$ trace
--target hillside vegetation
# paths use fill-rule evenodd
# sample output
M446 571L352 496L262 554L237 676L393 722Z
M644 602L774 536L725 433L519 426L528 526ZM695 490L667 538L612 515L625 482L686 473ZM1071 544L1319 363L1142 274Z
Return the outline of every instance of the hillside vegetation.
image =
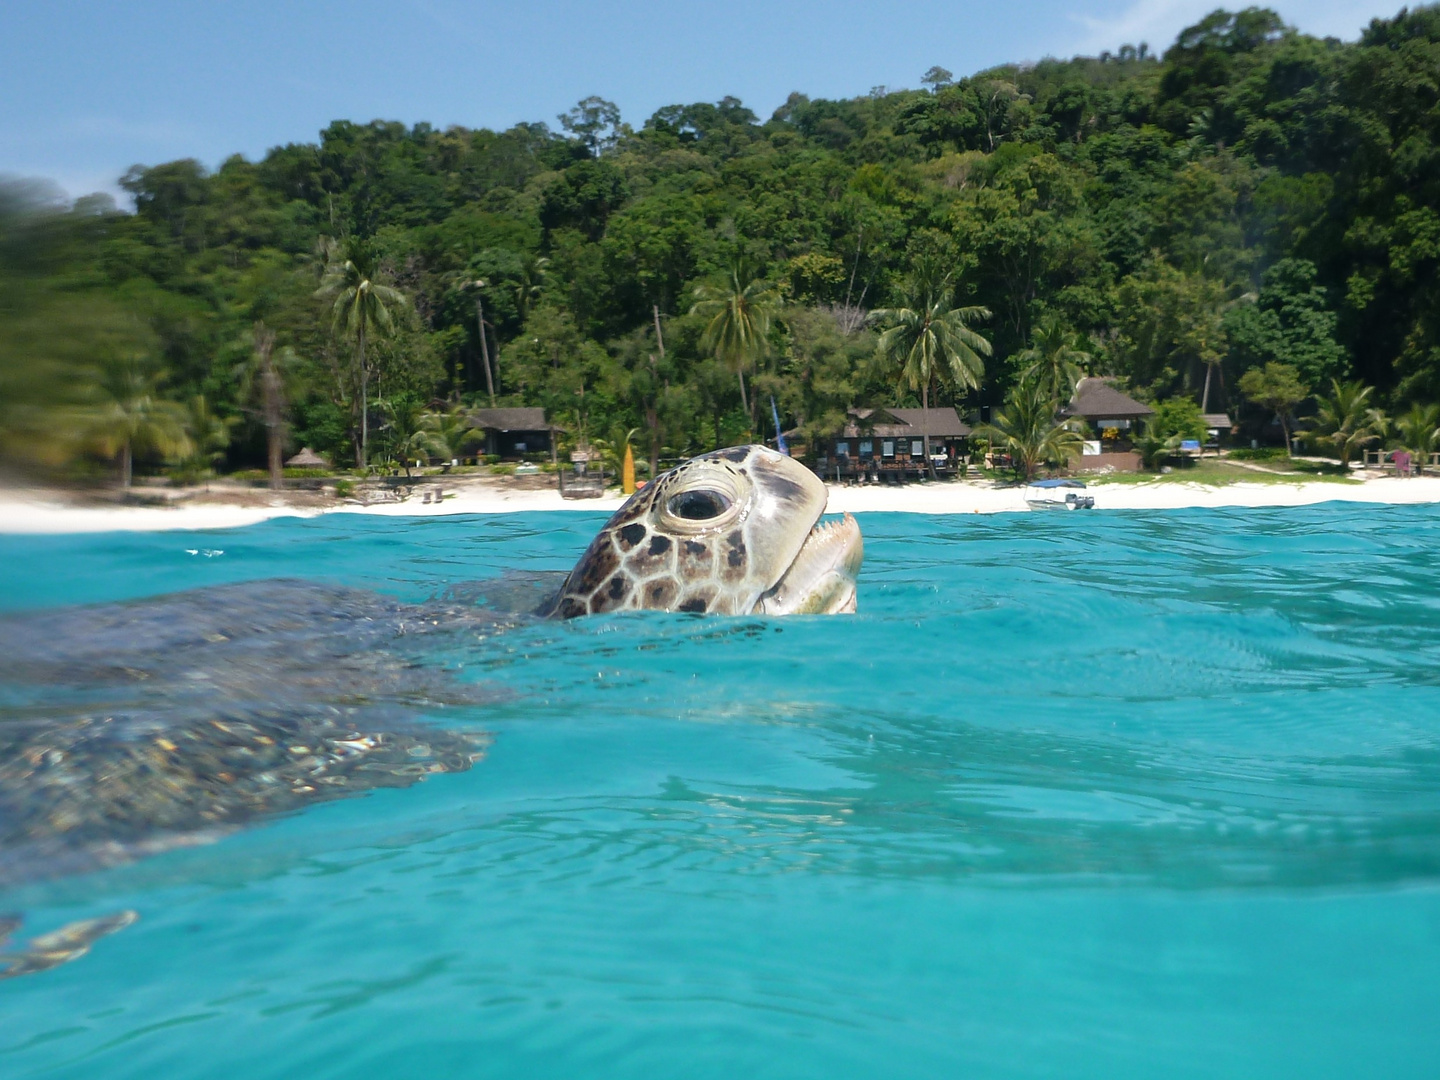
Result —
M0 451L12 461L77 474L169 464L192 472L263 464L268 444L314 447L340 462L466 453L457 405L540 405L569 432L664 459L770 433L772 395L783 426L811 435L835 428L848 405L955 403L965 412L1004 402L1024 372L1059 341L1086 371L1124 377L1131 393L1153 400L1200 396L1210 374L1209 409L1245 406L1239 387L1246 372L1284 363L1311 392L1351 379L1375 388L1369 404L1399 411L1440 398L1440 8L1423 7L1370 23L1354 44L1303 35L1266 9L1213 13L1158 56L1129 45L1113 54L998 68L958 79L935 67L919 88L830 102L796 94L764 120L737 100L670 106L637 123L600 98L585 99L555 125L523 124L502 132L334 121L314 143L278 146L257 163L233 156L212 173L191 159L131 169L121 181L136 209L123 214L102 196L57 204L37 185L7 185L0 212ZM870 313L941 295L990 346L973 381L940 366L906 378Z

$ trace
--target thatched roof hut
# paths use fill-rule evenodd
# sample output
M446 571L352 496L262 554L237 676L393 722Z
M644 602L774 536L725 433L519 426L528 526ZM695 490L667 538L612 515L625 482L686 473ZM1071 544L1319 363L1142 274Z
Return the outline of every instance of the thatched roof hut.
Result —
M297 453L285 461L285 467L309 469L327 469L331 466L328 460L308 447L304 447Z

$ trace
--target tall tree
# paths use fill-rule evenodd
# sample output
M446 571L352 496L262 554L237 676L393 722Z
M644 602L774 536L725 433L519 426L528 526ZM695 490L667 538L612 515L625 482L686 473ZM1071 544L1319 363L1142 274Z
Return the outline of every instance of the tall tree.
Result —
M1039 465L1046 462L1058 463L1080 455L1083 438L1068 422L1057 419L1055 401L1036 379L1023 379L1012 390L1003 409L996 411L991 423L981 425L975 429L975 435L1000 443L1009 453L1027 482L1033 479Z
M904 385L921 393L924 426L923 445L927 468L932 479L937 478L930 452L929 429L929 404L937 380L959 393L979 386L984 372L984 359L993 352L989 341L970 327L971 323L991 317L988 309L977 306L955 306L954 276L942 269L937 259L925 257L919 261L903 287L901 307L874 310L869 319L884 329L876 347Z
M1282 428L1287 457L1291 452L1290 416L1294 408L1309 396L1310 391L1301 380L1299 373L1294 366L1272 361L1259 368L1250 369L1239 381L1239 390L1252 402L1274 412Z
M411 462L445 455L451 449L428 422L428 417L422 404L409 396L403 396L395 400L380 402L385 419L385 430L389 452L401 465L408 479L411 475Z
M208 477L216 466L223 462L231 440L230 433L231 423L215 414L204 395L196 395L188 402L184 425L190 448L185 470L195 479Z
M134 452L153 452L172 459L188 452L190 444L185 429L185 409L177 403L162 398L159 391L160 369L152 357L124 351L106 358L101 362L93 389L93 404L85 411L84 428L92 445L103 454L117 459L121 486L128 489L132 484Z
M252 415L256 414L266 432L268 469L270 486L274 491L283 489L283 452L288 431L286 377L295 360L293 351L286 347L276 353L274 332L262 321L257 321L252 328L250 353L239 367L239 387L241 400L252 403Z
M1092 359L1090 353L1081 348L1082 338L1056 317L1048 316L1037 323L1031 334L1032 345L1017 356L1019 362L1027 365L1021 377L1035 380L1051 397L1062 404L1069 401Z
M1414 456L1417 471L1421 473L1430 462L1431 457L1440 447L1440 404L1422 405L1417 403L1407 412L1396 419L1396 427L1401 446Z
M366 339L370 336L391 331L394 321L393 311L407 302L405 296L397 289L378 281L378 259L373 245L359 238L351 238L341 247L339 255L327 266L324 282L316 295L332 301L332 329L349 337L353 341L355 371L360 390L360 438L356 448L357 466L363 468L368 460L368 387L370 372L366 358Z
M708 320L701 341L701 348L710 352L738 375L742 403L753 430L755 421L752 405L746 394L745 373L768 349L768 336L773 318L781 303L780 294L770 283L759 277L747 259L735 258L721 283L701 283L694 288L695 302L689 311Z
M1345 382L1331 380L1331 396L1317 398L1317 414L1305 432L1297 433L1307 439L1332 448L1340 458L1342 465L1348 465L1354 452L1378 440L1384 427L1384 418L1369 402L1374 389L1360 381Z
M521 257L519 273L514 289L515 306L521 323L527 318L534 304L540 299L547 281L549 262L548 258L531 254Z

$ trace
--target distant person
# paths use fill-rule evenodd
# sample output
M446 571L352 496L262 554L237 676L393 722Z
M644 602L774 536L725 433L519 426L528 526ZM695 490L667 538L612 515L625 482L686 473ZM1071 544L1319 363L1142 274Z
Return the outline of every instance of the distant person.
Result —
M1411 475L1411 454L1405 450L1398 450L1393 453L1392 459L1395 465L1397 476L1408 477Z

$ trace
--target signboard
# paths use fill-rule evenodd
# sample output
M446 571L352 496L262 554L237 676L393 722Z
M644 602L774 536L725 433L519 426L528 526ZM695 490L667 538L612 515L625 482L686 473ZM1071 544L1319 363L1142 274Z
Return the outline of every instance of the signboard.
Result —
M1082 456L1099 456L1102 452L1100 440L1085 440L1082 444Z

